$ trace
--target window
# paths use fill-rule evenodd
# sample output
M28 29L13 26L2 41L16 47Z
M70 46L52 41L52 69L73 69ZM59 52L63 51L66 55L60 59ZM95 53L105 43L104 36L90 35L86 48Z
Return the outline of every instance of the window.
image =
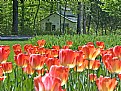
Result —
M51 29L52 25L51 27L52 23L51 22L47 22L46 24L45 22L45 31L51 31Z
M55 31L56 29L56 25L52 25L52 31Z

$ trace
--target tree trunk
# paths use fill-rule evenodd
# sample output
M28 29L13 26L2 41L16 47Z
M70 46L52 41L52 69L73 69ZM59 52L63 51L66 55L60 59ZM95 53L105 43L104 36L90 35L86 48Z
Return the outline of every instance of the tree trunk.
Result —
M60 19L60 33L62 28L61 25L61 5L60 3L59 7Z
M83 34L86 34L86 16L85 7L85 3L83 3Z
M13 0L13 27L12 34L14 35L18 35L18 1L17 0Z
M65 6L64 15L63 26L63 35L65 32L65 17L67 5L67 1L65 1Z
M33 29L35 33L36 36L37 34L37 32L35 28L35 24L37 16L39 11L40 5L40 0L39 1L39 2L36 13L35 14L34 22Z
M22 11L21 24L21 32L24 32L24 0L21 1L22 5L21 7Z
M91 2L90 11L89 17L88 28L87 33L89 34L90 29L91 21L92 9L92 4Z
M81 34L81 2L78 2L78 6L77 10L78 8L77 13L77 34Z

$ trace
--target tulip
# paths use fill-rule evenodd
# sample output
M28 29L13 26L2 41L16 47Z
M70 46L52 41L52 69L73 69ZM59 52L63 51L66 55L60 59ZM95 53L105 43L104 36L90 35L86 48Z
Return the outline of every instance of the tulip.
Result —
M118 57L121 61L121 46L115 46L113 49L113 50L115 57Z
M39 76L38 77L34 77L34 85L35 91L63 91L61 87L61 80L58 78L52 77L50 74L46 73L43 77Z
M46 62L46 64L48 68L49 71L51 69L49 68L53 65L58 65L59 67L60 63L60 60L57 58L47 58L45 64Z
M61 79L61 85L62 87L65 83L66 85L67 79L68 81L69 68L62 66L52 65L49 71L50 75L54 77L57 77Z
M97 78L96 74L91 74L93 73L89 74L89 78L91 82L97 81L96 80Z
M41 70L43 67L44 63L46 59L46 57L39 54L31 54L30 57L30 65L31 65L33 69L37 70Z
M7 73L11 73L12 71L12 62L5 62L7 63L3 63L1 64L4 72Z
M60 47L57 45L53 45L52 48L58 50L59 52Z
M27 66L29 62L29 55L21 53L19 54L18 55L14 57L14 61L15 60L17 65L21 67L22 67L22 68Z
M30 64L29 63L26 67L22 68L23 71L28 74L31 75L33 74L35 70L32 68Z
M115 78L110 79L112 78L100 76L96 81L96 85L97 85L99 91L114 91L115 88L117 84L117 82Z
M19 44L14 44L13 46L13 50L21 50L21 45Z
M25 44L24 47L24 51L28 53L28 50L33 47L32 44Z
M64 66L68 66L70 68L74 68L76 64L76 55L77 53L70 49L61 49L59 52L59 57L60 63Z
M121 73L121 61L120 60L116 58L117 59L113 58L113 55L109 54L105 54L102 58L102 60L107 70L111 73L117 73L117 74Z
M0 66L0 81L3 81L6 77L7 76L3 76L4 72L2 66Z
M97 41L96 44L99 48L104 49L105 47L104 42L100 41Z
M73 42L72 41L66 41L66 46L67 44L70 48L73 44Z
M5 63L7 60L10 53L10 47L6 45L7 46L0 46L0 63Z
M69 46L67 45L65 45L61 48L64 49L69 49Z
M100 53L100 48L95 48L94 45L84 45L83 47L82 45L82 50L85 56L85 59L91 60L95 60L95 59Z
M38 48L38 53L42 55L45 54L46 49L44 48Z
M37 43L39 47L44 47L45 43L46 43L46 41L42 39L43 40L38 40Z

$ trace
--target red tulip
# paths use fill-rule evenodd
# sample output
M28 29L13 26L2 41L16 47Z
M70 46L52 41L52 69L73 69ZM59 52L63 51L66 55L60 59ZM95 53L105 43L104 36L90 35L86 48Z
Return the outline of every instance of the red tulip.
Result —
M109 54L105 54L102 58L102 60L107 70L111 73L119 73L117 74L121 73L121 61L118 59L113 58L113 55Z
M97 41L96 44L99 48L104 49L105 47L104 42L100 41Z
M99 48L95 48L94 45L84 45L83 47L82 45L82 50L85 56L85 59L91 60L95 60L95 59L100 53L100 49Z
M3 81L6 77L7 76L3 76L4 72L2 66L0 66L0 81Z
M13 50L21 50L21 45L19 44L14 44L13 46Z
M65 83L66 85L67 79L68 81L69 68L62 66L52 65L49 71L50 75L54 77L57 77L61 79L61 85L62 87Z
M64 49L69 49L69 46L67 45L65 45L61 48Z
M113 49L113 50L115 57L118 57L121 61L121 46L115 46Z
M98 60L93 60L89 62L88 60L88 62L89 69L96 70L100 67L100 61ZM88 67L86 67L87 68L88 70Z
M57 58L47 58L45 64L46 62L46 64L48 68L49 71L51 69L49 68L53 65L60 65L60 60Z
M120 74L119 72L118 77L121 81L121 73Z
M32 44L25 44L24 47L24 51L28 53L28 50L33 47Z
M28 74L32 75L33 74L35 70L32 68L30 64L29 63L26 67L22 68L23 71Z
M52 48L58 50L59 52L60 47L57 45L53 45Z
M76 59L76 64L77 66L81 66L82 65L84 60L83 57L84 56L82 51L78 51L77 54L78 52Z
M67 44L70 48L73 44L73 42L72 41L66 41L66 46Z
M33 69L40 70L43 68L44 63L46 59L46 57L39 54L31 54L30 57L30 65L31 65Z
M46 49L44 48L40 48L42 47L38 48L38 53L42 55L45 54Z
M38 40L37 43L39 46L40 47L44 47L44 46L46 42L46 41L42 39L43 40Z
M98 80L97 79L97 78L96 74L91 74L93 73L89 74L89 78L91 82Z
M34 85L35 91L63 91L61 87L61 82L59 78L56 78L49 75L51 74L46 73L43 77L39 76L34 78Z
M0 46L0 63L2 63L6 62L10 53L10 47L6 45L4 46Z
M76 55L77 53L70 49L61 49L59 52L59 57L60 63L64 66L68 66L70 68L74 68L76 64Z
M27 66L29 62L29 55L21 53L19 54L18 55L14 57L14 61L15 60L17 65L23 68L23 67L27 67Z
M51 55L53 55L53 57L58 57L59 53L59 51L55 49L51 49Z
M5 62L7 63L3 63L1 64L4 72L7 73L11 73L12 71L12 62Z
M49 72L45 69L43 68L40 70L35 70L38 74L40 76L44 75L44 73L48 73Z
M96 81L96 85L97 85L99 91L114 91L115 88L117 84L117 82L115 78L112 78L112 79L108 77L104 77L100 76Z

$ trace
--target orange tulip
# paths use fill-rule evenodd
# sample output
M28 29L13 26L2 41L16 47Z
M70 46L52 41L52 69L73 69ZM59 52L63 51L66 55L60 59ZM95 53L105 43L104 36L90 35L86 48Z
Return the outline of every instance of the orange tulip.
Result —
M100 48L95 48L94 45L84 45L83 47L82 45L82 50L85 56L85 59L91 60L95 60L95 59L100 53Z
M38 48L38 53L42 55L45 54L46 49L44 48L40 48L42 47Z
M82 50L82 46L78 46L78 51L81 51Z
M67 79L68 81L69 68L62 66L52 65L49 71L50 75L54 77L57 77L61 79L61 85L62 87L65 83L66 85Z
M73 44L73 42L72 41L66 41L66 46L67 44L70 48Z
M44 46L46 42L46 41L42 39L43 40L38 40L37 43L39 46L40 47L44 47Z
M60 46L56 45L55 45L53 45L52 48L58 50L59 52Z
M82 65L84 60L83 57L84 56L82 51L78 51L77 54L76 60L76 64L77 66L81 66Z
M55 49L51 49L51 55L53 55L53 57L58 57L59 53L59 51Z
M104 49L105 47L104 42L100 41L97 41L96 44L99 48Z
M29 62L29 55L21 53L19 54L18 55L14 57L14 61L15 60L17 65L23 68L23 67L27 67L27 66Z
M42 68L41 70L35 70L38 74L40 76L44 75L45 73L49 73L48 72L46 69Z
M33 74L35 70L32 68L30 64L29 63L26 67L22 68L23 71L28 74L32 75Z
M121 73L120 74L119 72L118 77L121 81Z
M113 49L113 50L115 57L118 57L121 61L121 46L115 46Z
M28 50L33 47L32 44L25 44L24 47L24 51L28 53Z
M2 66L0 64L0 77L2 77L4 72Z
M95 74L91 74L93 73L89 74L89 78L91 82L93 82L97 80L97 75Z
M46 73L43 77L39 76L34 78L34 85L35 91L63 91L63 89L61 87L61 82L59 78L56 78L49 75L51 74Z
M2 63L6 62L10 53L10 47L6 45L4 46L0 46L0 63Z
M3 81L6 77L7 76L3 76L4 72L2 66L0 66L0 81Z
M64 66L68 66L70 68L74 68L76 64L76 55L77 53L70 49L61 49L59 52L59 57L60 63Z
M31 65L33 69L37 70L41 70L43 67L44 63L46 59L46 57L39 54L31 54L30 57L30 65Z
M65 45L61 48L64 49L69 49L69 46L67 45Z
M97 70L100 66L100 61L98 60L93 60L89 62L88 60L88 65L87 68L86 66L87 70L89 65L89 69L95 70Z
M115 78L110 79L112 78L100 76L96 81L96 85L97 85L99 91L114 91L115 88L117 84L117 82Z
M7 73L11 73L12 71L12 62L5 62L7 63L3 63L1 64L4 72Z
M111 73L117 73L117 74L121 73L121 61L119 59L115 59L114 60L113 55L109 54L105 54L102 58L102 60L107 70Z
M13 50L21 50L21 45L19 44L14 44L13 46Z
M48 68L49 71L51 69L49 68L53 65L60 65L60 60L57 58L47 58L45 64L46 62L46 64Z

